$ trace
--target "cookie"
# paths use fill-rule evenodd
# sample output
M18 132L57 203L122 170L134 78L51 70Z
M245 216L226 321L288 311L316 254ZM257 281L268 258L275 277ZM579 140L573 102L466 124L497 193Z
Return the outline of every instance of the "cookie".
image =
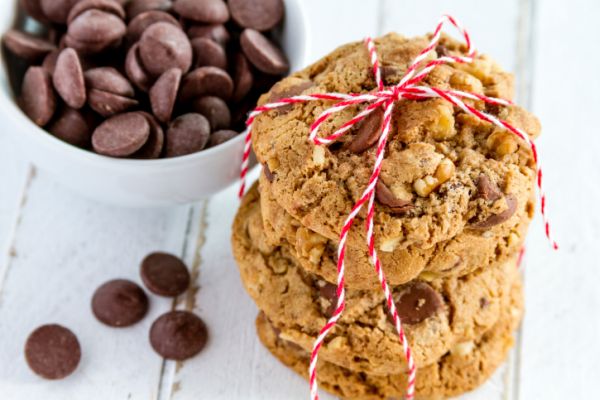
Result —
M258 193L255 185L245 197L233 227L233 249L245 288L258 306L280 330L283 337L309 350L322 327L332 313L336 302L336 288L319 277L303 270L286 247L269 245L264 239ZM458 343L478 338L496 323L500 315L501 306L517 273L514 260L494 267L481 268L461 278L438 279L430 281L415 281L393 288L394 297L417 363L423 366L433 363ZM320 352L323 359L356 371L379 375L398 373L406 368L402 349L393 326L389 319L380 290L346 290L346 310Z
M523 303L521 286L518 281L512 288L511 299L502 316L493 328L484 334L479 340L461 343L447 353L435 363L425 367L418 367L416 385L416 398L421 400L453 397L475 389L486 381L503 361L514 342L513 332L519 324L522 316ZM318 377L320 387L343 399L350 400L370 400L403 398L406 388L406 375L402 374L379 376L357 373L319 358ZM256 320L257 330L260 340L271 353L284 364L306 378L308 374L309 362L309 353L296 345L281 338L280 333L267 319L262 312Z
M428 280L444 277L463 276L483 266L500 264L507 261L522 247L529 224L533 215L534 207L533 190L531 190L530 200L525 210L521 210L514 219L515 225L503 232L472 230L465 230L452 238L425 250L412 245L405 249L397 248L390 252L378 251L388 282L393 285L399 285L416 278ZM291 216L276 200L271 190L272 186L264 172L260 177L261 207L264 230L267 241L274 245L286 245L303 268L310 273L317 274L327 281L333 283L337 281L337 241L331 240L301 225L300 221ZM378 290L380 285L371 263L365 246L358 248L347 245L345 263L346 271L345 280L347 288Z
M493 235L511 230L528 205L535 176L535 164L528 146L509 133L469 115L438 98L420 101L399 100L396 105L377 192L375 223L376 249L385 252L412 247L427 249L452 238L467 229L489 232ZM316 146L308 140L310 126L319 115L334 104L325 100L294 104L286 110L276 110L261 114L253 125L253 147L259 161L268 167L272 176L272 192L283 208L306 227L332 240L337 240L345 219L365 188L372 172L376 150L374 146L381 115L373 115L330 146ZM326 92L365 93L376 88L367 51L362 42L344 45L314 64L278 83L259 100L261 105L280 97L279 93L305 94ZM422 83L444 89L451 88L511 99L513 95L512 77L485 55L477 55L474 63L437 66ZM387 85L397 83L410 63L428 43L427 37L408 39L396 34L388 34L375 41ZM523 129L532 139L538 136L541 126L536 118L518 106L493 107L469 100L474 107L491 113ZM332 133L361 110L357 105L335 114L322 126L321 135ZM348 238L348 245L355 247L365 246L364 209ZM462 55L464 48L445 36L438 48L449 54ZM490 184L497 196L486 198L478 188L481 179Z

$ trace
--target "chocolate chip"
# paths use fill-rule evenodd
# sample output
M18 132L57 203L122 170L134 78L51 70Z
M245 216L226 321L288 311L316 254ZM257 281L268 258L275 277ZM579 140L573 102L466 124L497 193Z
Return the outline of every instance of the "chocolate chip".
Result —
M2 37L2 42L7 49L16 56L29 62L35 63L40 61L51 52L57 48L53 43L35 36L28 33L15 30L8 30Z
M477 197L489 201L493 201L497 200L502 197L502 193L496 185L492 183L488 176L482 173L478 178L476 185L477 187Z
M175 0L173 7L174 11L181 16L189 20L211 24L219 24L227 22L229 19L229 11L226 3L221 0Z
M308 80L304 80L293 84L284 88L283 86L284 82L287 86L287 82L285 81L278 83L271 89L269 98L269 102L277 102L282 99L287 98L293 97L302 94L306 90L314 86L313 82ZM278 115L280 115L289 112L293 108L293 104L289 104L277 108L276 111Z
M230 34L223 24L212 24L208 25L195 25L189 28L187 32L190 39L193 39L201 37L205 37L210 39L223 46L226 46L230 39Z
M164 145L164 131L154 116L145 112L140 112L147 120L150 125L150 134L148 140L140 150L133 155L134 158L143 159L155 159L161 156Z
M153 10L151 11L143 12L135 17L129 24L127 30L127 39L129 43L135 43L140 39L144 31L150 26L156 23L161 22L168 23L181 29L180 23L171 15L162 11Z
M139 44L139 55L145 70L155 77L159 76L171 68L179 68L184 74L188 71L192 64L192 49L189 40L183 31L179 28L169 23L163 22L158 22L147 28L142 35Z
M193 51L195 58L195 67L208 66L214 66L223 69L227 69L227 57L224 49L221 45L209 38L196 38L191 41Z
M90 9L82 13L73 20L69 25L65 41L67 45L84 54L91 54L101 52L119 43L126 33L126 27L123 21L118 17L113 14L94 9Z
M65 107L53 123L49 126L48 131L58 138L77 147L86 148L90 145L91 141L92 126L88 118L85 117L80 111L69 107Z
M139 57L139 44L136 44L130 48L127 54L125 64L125 71L128 77L135 86L139 89L145 92L149 90L152 85L152 80L150 76L143 66Z
M88 103L93 110L104 117L110 117L114 115L122 113L138 105L138 101L134 99L127 97L104 91L95 89L91 89L88 94Z
M133 0L126 4L126 11L127 15L130 20L145 12L154 10L167 12L172 9L172 0Z
M400 69L396 67L392 66L383 66L380 68L381 78L385 84L390 84L394 83L394 78L398 76L400 72Z
M232 139L238 135L238 132L231 130L218 130L220 131L213 132L210 136L208 147L214 147L221 144L226 142Z
M83 71L77 52L70 48L65 48L59 55L56 64L53 76L53 83L57 92L68 105L73 108L78 109L84 106L86 102L86 89Z
M438 44L435 49L436 52L438 56L443 57L448 56L449 54L449 52L446 46L442 44Z
M383 121L384 113L382 109L377 108L366 117L353 129L354 135L352 139L347 146L347 147L351 152L359 154L367 150L377 143L382 133L381 129Z
M282 0L230 0L228 2L232 18L237 24L244 28L254 29L260 31L265 31L274 27L283 19L284 7Z
M208 338L208 332L206 326L202 320L193 313L186 311L171 311L158 318L152 325L150 332L150 342L153 348L158 354L167 359L181 361L192 357L198 354L206 345Z
M265 176L269 182L273 182L274 181L276 176L270 169L267 164L263 164L263 171L265 175Z
M190 275L186 266L178 257L166 253L156 252L146 256L141 265L141 278L148 289L155 294L168 297L176 297L184 293L190 287Z
M480 304L480 308L483 309L487 308L488 307L490 303L488 299L484 297L482 297L479 302Z
M166 157L172 157L181 156L197 152L205 148L208 142L210 135L210 126L209 122L203 115L195 113L190 113L181 116L176 119L170 124L166 137Z
M506 197L507 209L500 213L492 215L486 219L482 221L476 222L470 225L471 228L484 230L500 224L506 221L511 218L516 211L518 204L518 202L515 196L509 194Z
M254 79L250 65L247 59L242 52L237 52L234 58L234 74L233 78L234 84L234 91L231 99L235 102L242 100L251 90L254 82Z
M66 24L68 15L71 9L79 0L40 0L41 9L44 14L49 21L59 24Z
M122 19L125 19L125 12L121 4L114 0L83 0L76 3L71 9L68 15L67 24L69 24L77 17L84 12L91 9L95 9L109 13L113 14Z
M233 81L227 72L218 68L210 66L198 68L186 75L183 80L181 94L182 100L188 100L199 96L212 95L228 100L233 92Z
M152 111L158 120L164 123L170 122L179 89L182 75L181 70L177 68L173 68L164 72L152 87L149 93Z
M46 125L50 120L54 114L56 107L56 100L50 78L46 71L41 67L30 67L25 74L22 84L21 95L19 101L20 106L28 117L35 123L40 126Z
M322 298L326 299L329 303L329 305L325 312L326 317L331 317L335 311L337 307L337 286L332 284L328 282L325 282L324 285L319 287L319 294Z
M390 189L380 180L377 181L375 193L378 202L388 207L394 213L402 214L414 208L412 202L408 200L398 199Z
M112 327L125 327L130 326L142 320L149 308L148 299L143 289L135 283L128 280L120 279L116 279L105 283L96 290L92 299L92 310L97 319L101 322Z
M259 70L268 74L277 75L287 74L289 68L289 64L285 55L277 46L258 31L251 29L245 29L240 36L240 41L241 47L245 54L253 65Z
M406 324L417 324L436 314L442 307L444 302L440 294L435 291L430 285L424 282L413 282L403 286L395 299L397 310L402 322Z
M135 94L134 89L131 84L119 71L112 67L100 67L87 70L84 74L86 85L88 89L94 89L132 98Z
M136 152L145 144L149 137L150 131L150 126L146 118L140 113L133 112L131 113L121 114L108 119L98 126L94 132L92 138L92 144L95 151L101 154L116 157L122 157L130 155Z
M65 378L75 371L81 359L81 348L77 337L68 329L62 326L54 324L48 324L40 327L34 330L29 336L26 341L25 348L25 357L28 365L34 373L46 379L56 380Z
M206 96L195 99L192 105L194 111L203 115L207 118L213 131L223 129L229 127L231 124L231 113L225 101L218 97L212 96Z
M20 0L20 4L28 15L38 21L42 23L47 23L48 20L43 11L41 7L40 0Z

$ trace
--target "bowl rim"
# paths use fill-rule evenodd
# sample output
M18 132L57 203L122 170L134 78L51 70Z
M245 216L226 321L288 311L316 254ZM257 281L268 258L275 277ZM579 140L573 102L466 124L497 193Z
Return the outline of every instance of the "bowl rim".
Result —
M15 127L24 127L23 132L18 133L27 135L32 139L51 150L67 153L69 157L75 158L83 162L105 164L102 166L118 168L134 166L135 168L176 167L184 164L200 162L219 152L223 152L232 147L239 147L239 143L245 141L247 129L241 132L234 138L215 147L207 148L195 153L171 158L145 159L116 158L102 155L89 150L83 149L61 140L31 121L18 106L16 99L8 81L8 74L4 54L0 51L0 72L6 81L6 85L0 85L0 108L7 111L2 113L15 123ZM310 51L310 29L305 7L301 0L284 0L285 3L291 2L295 8L294 13L296 17L304 27L304 42L299 51L298 64L302 68L307 64ZM18 7L19 2L15 0L14 7Z

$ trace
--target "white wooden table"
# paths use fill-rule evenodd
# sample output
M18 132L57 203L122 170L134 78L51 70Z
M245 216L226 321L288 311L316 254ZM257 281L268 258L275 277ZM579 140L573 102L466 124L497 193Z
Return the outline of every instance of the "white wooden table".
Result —
M130 210L104 205L81 197L56 184L44 171L36 171L0 132L0 399L20 400L41 399L307 399L307 384L268 355L256 340L253 323L257 310L243 291L229 247L229 229L237 204L234 187L199 204L156 210ZM477 47L491 54L518 77L518 101L535 112L543 122L544 134L539 143L545 169L551 216L562 250L555 254L548 249L539 220L533 224L529 239L526 268L527 311L516 349L508 362L482 389L465 397L469 399L596 399L600 366L600 301L597 241L600 237L600 184L600 137L597 133L600 84L600 54L598 50L600 3L590 0L506 0L501 2L421 0L305 0L311 22L314 59L342 43L395 30L412 36L432 30L441 12L449 12L461 19L471 32ZM137 280L138 263L145 254L158 249L181 255L193 270L197 289L176 304L152 297L150 316L133 328L117 330L104 327L93 318L89 308L90 295L101 282L118 276ZM27 369L22 352L25 336L39 324L57 321L75 330L84 349L82 363L74 375L60 382L44 382ZM152 351L146 337L153 318L173 307L193 309L207 322L212 337L206 351L185 363L165 362Z

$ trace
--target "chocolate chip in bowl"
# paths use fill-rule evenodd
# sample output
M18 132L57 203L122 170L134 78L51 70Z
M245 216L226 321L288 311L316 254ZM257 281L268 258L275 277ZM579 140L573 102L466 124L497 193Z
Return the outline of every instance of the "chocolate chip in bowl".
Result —
M255 106L258 97L285 74L303 65L307 51L304 15L299 0L263 0L229 2L222 0L187 1L183 0L130 1L104 0L60 1L60 5L32 0L17 3L4 13L15 13L19 6L40 23L37 28L26 31L19 26L3 26L3 79L17 83L12 93L5 89L0 97L14 128L16 139L33 162L78 191L102 201L127 205L164 205L189 202L203 198L233 183L238 177L236 162L243 150L244 115ZM204 128L184 135L172 126L191 114L198 114L209 121L208 133ZM136 131L122 133L120 129L106 129L106 121L132 113L152 122L127 125ZM36 125L52 134L46 135L24 120L23 113L13 112L16 103ZM256 3L266 11L262 14L248 12ZM183 140L185 149L172 145ZM146 125L153 125L148 135Z

